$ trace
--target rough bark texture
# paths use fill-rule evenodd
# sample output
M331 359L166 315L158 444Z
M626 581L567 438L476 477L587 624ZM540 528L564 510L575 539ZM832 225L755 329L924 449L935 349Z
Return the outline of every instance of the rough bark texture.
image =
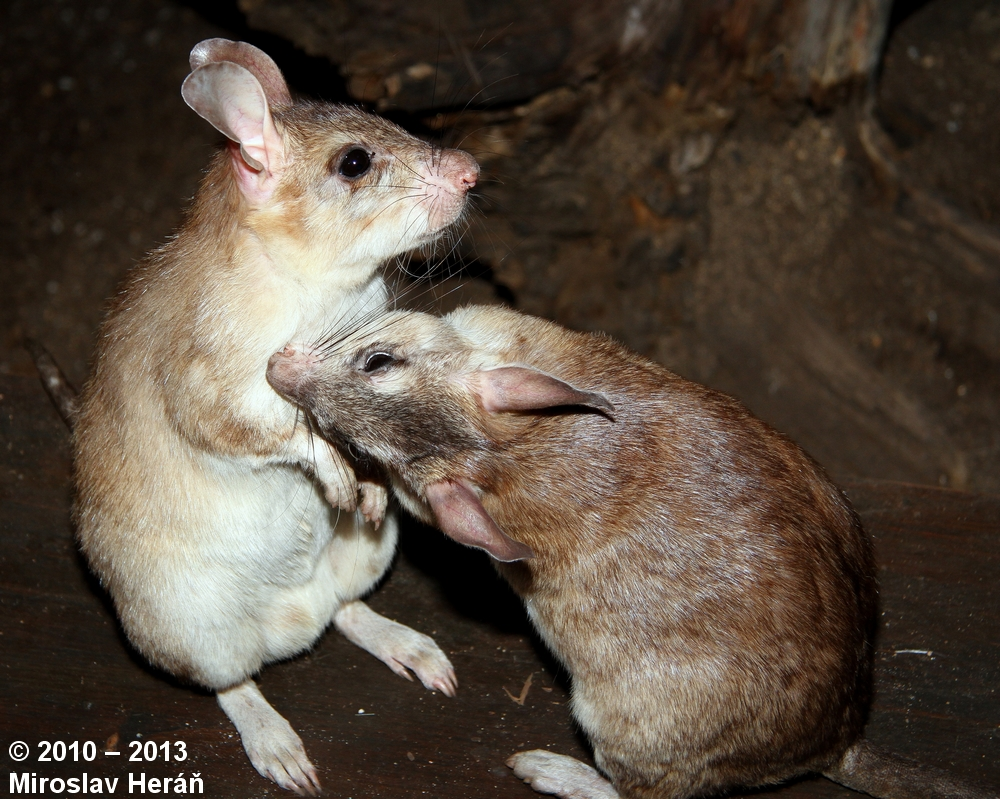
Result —
M782 50L770 60L727 44L780 36L768 18L802 26L795 9L851 10L857 20L865 6L849 3L685 3L684 13L715 11L705 30L678 22L685 34L634 62L494 108L400 117L405 123L471 150L485 166L469 231L459 244L460 256L434 274L461 268L464 288L446 300L502 301L578 328L603 329L685 375L733 393L801 444L837 475L901 479L1000 492L1000 158L1000 119L994 98L1000 93L1000 5L989 0L934 0L894 30L880 73L873 114L850 102L818 114L806 103L773 99ZM297 91L330 93L339 81L335 68L219 13L210 21L168 0L118 0L108 8L74 0L34 3L16 1L1 8L0 125L9 156L8 191L0 194L0 295L0 373L34 373L19 340L27 332L46 344L77 386L83 383L101 307L128 266L173 230L218 137L178 97L191 45L207 36L250 39L274 55ZM359 44L391 54L395 45L356 34Z
M570 2L451 0L333 0L238 0L251 25L286 37L311 54L325 56L339 65L355 98L409 111L443 107L484 106L521 101L560 85L576 85L605 69L639 64L650 79L661 82L682 76L714 87L738 74L764 81L778 94L824 100L833 92L868 78L876 67L886 31L892 0L577 0Z

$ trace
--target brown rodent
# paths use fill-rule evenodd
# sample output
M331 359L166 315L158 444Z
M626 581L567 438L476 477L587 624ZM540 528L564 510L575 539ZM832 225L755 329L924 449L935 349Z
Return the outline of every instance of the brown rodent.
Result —
M687 797L770 784L812 771L881 797L996 796L953 784L949 776L884 753L861 738L870 697L877 586L872 546L845 498L808 456L729 397L685 380L603 336L578 333L508 309L467 307L444 318L396 311L311 345L292 344L272 357L267 378L278 391L306 408L326 436L385 466L403 506L464 544L484 548L522 599L539 634L572 675L572 713L591 742L601 774L577 760L540 750L515 754L508 764L539 791L566 797Z
M266 54L246 44L213 38L194 47L182 97L192 108L232 141L215 157L177 237L149 256L130 274L103 324L95 367L84 391L75 425L76 524L82 551L110 594L128 638L151 664L215 691L257 770L291 791L316 793L320 783L297 734L263 697L251 678L263 665L307 650L330 623L399 673L451 695L456 685L452 665L431 638L378 616L359 601L387 569L396 546L397 525L390 517L379 526L387 498L385 488L365 481L360 483L337 450L311 436L300 410L275 393L264 378L269 356L291 339L318 336L326 328L383 307L388 293L377 270L387 259L436 239L462 214L479 169L471 155L424 144L389 122L348 107L293 100L278 68Z

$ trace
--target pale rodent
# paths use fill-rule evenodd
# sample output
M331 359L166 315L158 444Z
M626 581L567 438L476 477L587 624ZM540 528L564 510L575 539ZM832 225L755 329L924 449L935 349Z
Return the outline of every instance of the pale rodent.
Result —
M876 569L871 543L844 496L800 448L726 396L681 378L604 336L579 333L505 309L466 307L441 318L418 313L392 312L310 345L294 343L272 357L267 378L278 391L306 408L324 436L383 466L404 507L462 543L485 549L522 599L538 632L572 676L572 713L593 745L596 763L607 779L583 762L542 750L517 753L508 764L539 791L577 799L623 797L684 798L779 782L816 771L848 786L884 797L996 797L872 746L862 735L870 698L877 597Z
M457 686L451 663L431 638L375 614L359 601L388 568L398 539L395 518L382 519L387 497L384 486L360 482L338 451L310 434L301 411L274 392L264 378L269 356L291 339L316 336L331 326L382 308L388 295L378 270L389 258L436 240L463 212L479 169L471 155L425 144L389 122L349 107L293 100L278 68L266 54L248 44L212 38L195 46L182 92L186 103L231 140L215 157L178 235L132 270L103 324L94 368L75 417L75 519L81 549L110 594L129 641L155 666L217 692L219 703L239 730L247 754L259 772L299 794L319 791L319 779L296 732L263 698L251 677L265 665L308 649L330 623L400 674L451 695Z

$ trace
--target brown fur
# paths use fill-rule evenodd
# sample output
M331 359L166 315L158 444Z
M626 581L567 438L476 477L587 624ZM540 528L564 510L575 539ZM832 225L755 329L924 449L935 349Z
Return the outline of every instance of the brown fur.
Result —
M508 537L534 551L532 559L496 565L523 599L541 636L573 676L573 713L593 744L597 763L623 797L680 798L773 783L809 772L832 770L861 735L870 698L877 587L872 545L843 495L808 455L733 399L679 377L603 336L571 332L548 322L499 308L464 308L443 319L417 314L390 314L330 348L286 352L271 359L269 381L312 413L325 435L349 443L385 465L406 508L449 531L447 512L426 503L434 486L462 480L473 486L486 513ZM596 392L614 408L584 399L582 405L527 412L488 412L485 388L493 369L512 365L529 367L561 380L580 396ZM396 362L372 374L365 372L366 356L374 351L389 354ZM836 775L850 783L849 767Z

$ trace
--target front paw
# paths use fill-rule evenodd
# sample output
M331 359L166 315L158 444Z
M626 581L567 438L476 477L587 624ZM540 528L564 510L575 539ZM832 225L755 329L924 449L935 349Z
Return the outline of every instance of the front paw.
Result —
M354 512L358 506L358 485L352 470L345 473L339 474L334 478L323 481L324 495L327 500L334 508L338 508L348 512Z
M367 481L361 481L359 485L361 498L360 509L365 518L378 530L385 516L388 500L388 492L385 486Z
M317 481L331 506L351 512L356 510L358 502L358 483L353 469L341 453L330 443L313 435L305 425L299 425L289 444L289 453L295 456L295 461Z

